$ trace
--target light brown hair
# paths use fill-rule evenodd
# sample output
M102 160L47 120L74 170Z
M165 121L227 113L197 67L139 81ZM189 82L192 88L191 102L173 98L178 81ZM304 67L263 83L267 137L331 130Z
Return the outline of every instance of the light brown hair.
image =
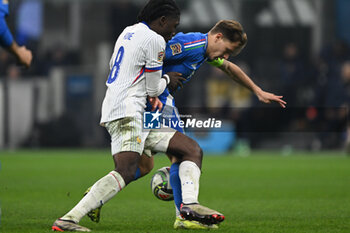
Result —
M243 29L242 25L238 22L234 20L221 20L208 32L214 34L218 33L222 33L224 38L225 38L232 42L236 42L239 41L242 48L246 45L247 41L247 36Z

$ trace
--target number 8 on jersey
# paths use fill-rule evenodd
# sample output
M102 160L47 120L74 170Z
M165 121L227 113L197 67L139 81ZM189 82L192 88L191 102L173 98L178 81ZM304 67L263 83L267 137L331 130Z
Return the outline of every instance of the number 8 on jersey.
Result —
M114 66L113 67L109 75L107 82L109 84L113 83L117 78L119 71L121 63L123 59L124 53L124 48L125 47L121 46L118 51L117 56L115 60Z

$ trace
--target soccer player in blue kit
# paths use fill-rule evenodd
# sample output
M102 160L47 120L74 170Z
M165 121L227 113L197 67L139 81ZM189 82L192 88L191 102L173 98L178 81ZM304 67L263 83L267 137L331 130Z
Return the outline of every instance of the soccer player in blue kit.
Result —
M174 71L181 73L184 79L180 86L189 81L197 69L205 62L206 62L224 71L228 76L253 92L262 102L266 103L277 102L281 107L285 107L286 102L282 100L282 96L278 96L264 91L260 88L237 66L227 60L230 55L237 55L245 46L247 42L247 36L244 32L242 27L237 21L231 20L220 20L207 34L199 33L179 33L172 38L167 44L164 64L163 73ZM170 171L170 182L173 189L176 212L176 220L174 224L175 229L181 228L190 229L203 229L218 228L217 224L208 225L194 221L185 220L180 216L186 214L186 211L181 208L182 199L181 192L181 183L178 174L179 165L175 157L168 154L172 164ZM164 105L163 109L172 109L173 122L179 121L179 119L174 99L170 93L178 89L179 83L171 83L159 98ZM177 126L175 129L181 132L185 131L177 124L173 124Z
M24 46L19 46L15 41L7 25L5 18L8 16L9 12L8 0L0 0L0 45L5 48L14 55L20 64L25 66L27 69L30 65L32 60L32 52L29 50Z
M171 93L182 87L182 85L189 81L197 69L205 62L206 62L224 71L230 78L244 86L253 92L261 102L267 103L276 102L285 109L286 102L279 96L264 91L259 87L236 65L227 60L230 55L236 56L245 46L247 42L247 36L242 27L237 21L231 20L220 20L207 34L199 33L178 33L167 43L166 52L163 69L163 73L174 72L178 72L182 74L182 79L171 80L167 88L158 98L163 103L163 107L162 111L170 112L173 117L171 121L175 122L180 120L175 106L175 102ZM192 221L182 218L183 215L190 214L186 207L181 204L186 201L182 199L181 183L178 172L180 167L176 157L167 153L168 156L172 163L170 171L170 182L173 189L176 212L176 219L174 225L174 229L213 229L218 228L217 224L208 225L202 222L192 220ZM143 155L134 178L137 179L149 173L153 168L153 159ZM96 209L88 214L92 221L98 222L100 209ZM184 130L177 124L176 130L184 134Z

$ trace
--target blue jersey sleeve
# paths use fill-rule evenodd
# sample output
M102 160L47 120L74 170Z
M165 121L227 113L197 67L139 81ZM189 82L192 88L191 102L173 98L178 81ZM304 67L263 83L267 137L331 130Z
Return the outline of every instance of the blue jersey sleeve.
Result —
M0 17L0 45L3 47L8 47L12 44L13 40L12 34L11 34L10 30L9 30L5 19L5 15L2 14Z
M1 18L3 16L7 16L9 13L9 9L8 0L0 0L0 14Z
M165 61L171 62L172 60L178 64L184 61L189 63L194 62L198 60L202 60L205 55L206 46L207 42L207 35L200 33L184 33L180 32L173 37L167 44L166 49L166 57Z
M176 36L170 40L167 44L166 49L165 60L166 62L170 62L174 60L178 61L180 58L181 60L184 55L183 50L184 52L183 46L184 46L182 41L180 40L178 36Z
M186 79L183 83L188 81L192 77L194 73L202 64L206 59L207 34L197 33L177 33L167 44L166 50L166 54L163 71L166 73L172 71L178 72L182 74L182 77Z

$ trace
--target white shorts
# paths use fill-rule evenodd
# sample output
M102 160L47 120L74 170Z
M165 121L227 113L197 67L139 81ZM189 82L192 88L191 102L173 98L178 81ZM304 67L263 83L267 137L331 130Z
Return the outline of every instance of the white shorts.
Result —
M111 137L111 149L112 155L122 152L130 151L139 153L141 156L144 152L147 156L151 157L153 152L161 152L165 153L168 147L170 139L175 135L176 130L169 128L166 131L158 129L144 130L141 118L131 117L126 117L110 122L106 123L105 126Z

